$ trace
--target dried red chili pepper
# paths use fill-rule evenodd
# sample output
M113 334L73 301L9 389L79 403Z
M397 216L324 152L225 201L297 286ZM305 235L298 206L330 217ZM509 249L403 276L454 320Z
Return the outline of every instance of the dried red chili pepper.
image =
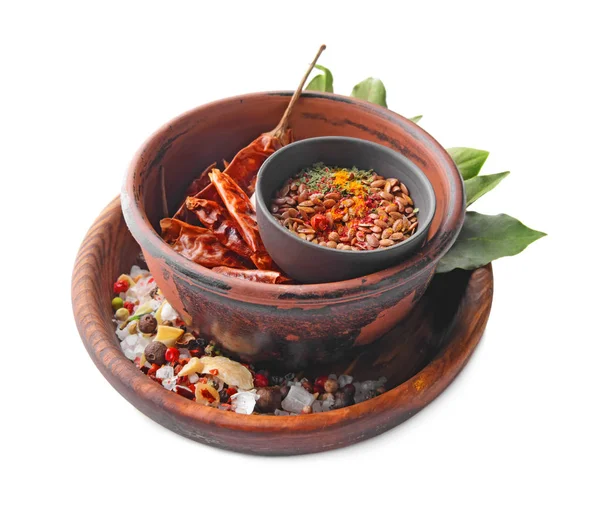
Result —
M274 152L292 141L292 132L288 124L293 107L300 96L305 82L325 47L322 45L291 99L279 123L272 131L262 134L236 154L230 163L223 161L226 167L222 174L215 168L216 164L211 164L188 188L186 196L216 202L222 201L239 231L220 221L221 229L214 227L212 237L208 236L208 231L201 233L190 229L199 228L180 221L187 220L186 199L171 221L161 220L161 226L165 240L169 238L173 248L189 259L206 267L223 266L231 268L242 268L247 266L227 253L217 249L218 246L229 248L241 260L245 257L250 258L257 268L264 270L277 269L262 243L258 231L254 209L248 197L253 193L258 172L263 162ZM242 247L236 236L238 232L252 251L251 257L242 252ZM216 260L220 257L228 262L216 264ZM206 225L200 216L196 215L197 220ZM204 220L211 218L209 214Z
M239 227L240 232L245 241L253 252L252 260L258 268L267 270L276 268L271 258L268 254L262 242L259 232L254 208L249 198L239 186L227 175L215 169L209 176L233 220L234 220Z
M210 182L208 175L213 169L217 167L217 163L213 161L188 187L185 196L188 197L193 196L197 194L205 188ZM174 217L178 217L183 211L185 204L185 200L184 203Z
M216 400L214 396L206 389L202 389L201 392L201 396L206 399L209 403L213 403Z
M262 247L254 208L249 198L246 194L229 175L220 172L216 169L209 174L210 178L226 208L233 219L239 225L241 234L246 242L254 252L259 251Z
M226 211L217 202L191 197L186 200L186 209L195 216L202 225L212 230L215 235L223 245L242 256L246 258L252 258L253 253L245 242L236 223L232 221Z
M179 220L167 218L160 221L163 238L174 250L190 260L208 268L223 266L243 269L251 267L250 262L222 245L214 234L208 229L193 226Z
M249 196L253 194L257 175L262 163L275 151L293 141L292 131L288 127L290 117L293 107L300 96L305 83L310 73L314 67L321 53L326 47L322 45L291 99L278 125L271 131L260 135L247 146L240 150L224 170ZM218 196L215 189L205 180L206 174L202 174L194 183L196 187L205 182L207 186L194 196L198 198L217 200Z
M274 271L255 269L247 269L245 270L219 266L211 269L215 272L236 278L254 282L258 282L274 284L288 284L293 281L279 272Z

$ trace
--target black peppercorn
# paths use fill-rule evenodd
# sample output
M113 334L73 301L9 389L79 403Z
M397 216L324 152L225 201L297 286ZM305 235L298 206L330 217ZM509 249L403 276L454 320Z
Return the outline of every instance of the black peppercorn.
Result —
M343 391L349 395L350 397L354 397L356 391L356 387L352 384L351 383L346 385L342 388L342 392Z
M145 348L144 353L147 360L151 363L155 363L162 366L166 362L165 355L167 349L166 345L159 341L153 341Z
M335 393L334 397L335 399L333 407L335 409L339 409L353 404L354 402L353 397L343 390L340 390Z
M147 314L142 316L139 320L138 329L143 333L152 334L156 331L157 327L157 321L154 316L150 314Z

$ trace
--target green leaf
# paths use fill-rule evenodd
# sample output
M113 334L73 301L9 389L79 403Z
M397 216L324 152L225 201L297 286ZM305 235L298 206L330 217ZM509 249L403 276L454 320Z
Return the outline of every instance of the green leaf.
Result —
M478 175L490 152L482 150L460 147L446 149L454 161L464 180L469 179Z
M371 102L387 108L386 97L386 90L381 80L370 77L354 86L351 96Z
M501 173L485 175L480 175L472 178L465 181L466 199L466 206L469 206L485 194L495 188L510 172L506 171Z
M314 67L324 72L316 76L312 79L306 87L305 90L319 91L324 92L329 92L333 93L333 77L331 71L325 67L320 65L316 65Z
M502 257L515 255L522 252L528 245L547 234L530 229L514 218L504 214L496 215L485 215L474 212L467 212L463 227L455 243L441 260L435 272L441 273L450 271L457 268L469 270L481 267L492 261Z
M417 123L422 119L423 115L416 115L418 116L411 117L408 119L415 123Z

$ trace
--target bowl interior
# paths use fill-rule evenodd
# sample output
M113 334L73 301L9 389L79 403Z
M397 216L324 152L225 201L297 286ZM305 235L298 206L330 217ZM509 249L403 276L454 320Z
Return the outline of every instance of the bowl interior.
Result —
M125 217L133 234L147 251L156 256L165 257L181 271L212 288L226 286L241 294L267 293L280 294L277 288L286 286L251 283L216 274L187 260L167 247L160 237L159 223L163 216L162 197L165 189L169 215L174 214L183 199L187 186L209 165L232 157L261 133L271 130L278 122L290 99L291 91L253 94L226 99L205 105L182 115L160 129L144 144L136 156L123 186L122 203ZM397 271L414 268L416 272L443 255L459 231L464 215L464 195L462 181L449 156L439 144L417 125L381 107L347 97L328 94L304 93L296 105L290 120L295 140L326 136L344 136L372 141L401 153L424 173L432 186L436 197L436 207L429 231L426 253L412 256L394 267L378 272L372 283L383 282ZM295 286L295 294L327 291L326 284ZM343 287L365 286L360 278L343 282ZM164 189L163 183L161 167L164 171Z
M360 170L373 170L387 178L396 178L407 186L415 205L419 210L419 227L414 235L386 251L390 252L411 244L419 244L427 233L427 229L433 218L435 210L435 195L432 185L417 165L401 154L386 147L364 140L346 137L320 137L299 141L282 148L271 156L263 165L259 173L256 189L256 202L272 225L286 233L296 243L304 242L280 224L269 212L270 203L287 179L315 163L322 162L327 165L348 168L355 167ZM339 253L349 257L366 257L375 255L377 251L340 251ZM331 251L332 250L315 244L314 249Z

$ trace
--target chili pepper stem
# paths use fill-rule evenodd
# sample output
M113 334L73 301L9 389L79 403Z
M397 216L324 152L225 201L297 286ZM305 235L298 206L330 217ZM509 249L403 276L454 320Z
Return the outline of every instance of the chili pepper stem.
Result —
M163 213L163 217L169 217L168 210L168 204L166 190L166 186L165 171L163 166L161 165L159 169L160 173L161 185L161 197Z
M288 121L294 106L301 94L307 79L314 68L322 52L326 49L326 45L321 45L317 53L302 79L298 87L294 93L279 123L269 134L276 138L280 138L284 136L288 128Z

